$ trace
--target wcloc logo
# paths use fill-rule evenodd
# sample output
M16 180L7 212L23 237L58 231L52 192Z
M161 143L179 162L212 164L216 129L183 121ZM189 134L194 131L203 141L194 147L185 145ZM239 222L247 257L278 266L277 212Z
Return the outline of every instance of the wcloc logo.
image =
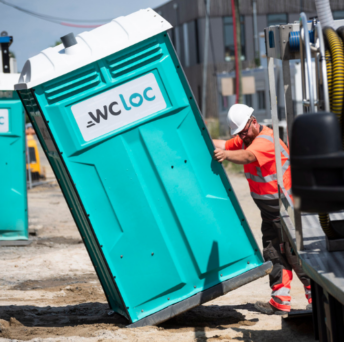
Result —
M96 109L96 116L91 112L88 113L94 121L89 121L87 128L94 126L96 123L100 123L101 118L107 121L108 115L108 111L112 115L116 116L121 114L123 110L119 110L113 109L118 106L118 102L114 101L107 106L105 104L103 107L103 113L100 109ZM129 98L129 103L134 107L139 107L143 104L144 99L148 101L153 101L156 97L155 95L151 96L148 96L148 91L153 91L152 87L147 87L143 92L143 97L141 94L137 93L132 94ZM126 111L132 110L132 107L128 106L123 94L119 94L120 99L123 106Z
M153 73L143 76L100 94L72 106L71 109L83 137L85 141L89 141L154 113L166 108L166 104L158 84Z

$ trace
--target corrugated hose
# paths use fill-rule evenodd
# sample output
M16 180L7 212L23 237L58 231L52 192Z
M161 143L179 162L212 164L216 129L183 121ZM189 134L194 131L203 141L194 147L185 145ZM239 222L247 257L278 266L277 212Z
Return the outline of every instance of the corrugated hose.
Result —
M344 96L344 60L343 41L340 37L344 37L344 31L344 27L339 28L338 31L343 32L343 34L339 36L333 28L329 27L325 27L323 31L329 49L325 51L328 83L331 111L337 116L342 133L343 133L343 112L344 108L343 104ZM330 225L329 213L319 213L319 220L322 228L327 237L331 239L340 237L332 228ZM342 140L343 148L344 150L344 143L343 134L342 135Z

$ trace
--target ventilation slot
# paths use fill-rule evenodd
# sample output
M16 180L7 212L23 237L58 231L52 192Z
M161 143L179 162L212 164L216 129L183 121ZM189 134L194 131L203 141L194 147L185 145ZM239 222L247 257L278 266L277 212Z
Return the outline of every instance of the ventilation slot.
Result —
M160 59L163 55L160 45L155 41L147 45L131 52L130 54L126 54L118 58L114 59L109 59L107 61L111 74L115 78L121 76L133 70L149 64Z
M94 67L86 69L82 72L62 81L60 81L45 87L46 98L50 104L63 100L97 86L101 81L100 75L98 71Z

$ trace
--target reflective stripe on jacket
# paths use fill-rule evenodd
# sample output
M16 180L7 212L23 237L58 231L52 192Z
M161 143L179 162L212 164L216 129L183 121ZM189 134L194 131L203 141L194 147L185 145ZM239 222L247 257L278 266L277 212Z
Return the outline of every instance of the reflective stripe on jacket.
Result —
M254 162L244 165L244 171L250 187L250 191L253 198L265 200L278 199L278 194L277 177L274 146L273 131L264 125L261 131L249 147L246 147L240 137L236 136L226 142L226 150L231 150L246 149L252 152L255 156L257 160ZM291 196L291 175L289 157L289 151L286 145L279 139L282 165L283 181L284 191Z

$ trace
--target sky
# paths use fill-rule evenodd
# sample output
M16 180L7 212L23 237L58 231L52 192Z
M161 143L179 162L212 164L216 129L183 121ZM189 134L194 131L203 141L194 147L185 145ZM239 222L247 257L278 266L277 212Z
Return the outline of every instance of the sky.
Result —
M0 3L0 32L5 31L11 36L13 36L13 42L10 48L15 54L17 60L18 70L20 72L27 59L38 54L41 51L53 45L63 36L71 32L76 35L82 32L92 30L92 28L77 28L64 26L37 18ZM12 4L41 14L58 17L87 20L93 20L114 18L127 15L136 11L150 7L154 8L169 1L167 0L57 0L6 0Z

